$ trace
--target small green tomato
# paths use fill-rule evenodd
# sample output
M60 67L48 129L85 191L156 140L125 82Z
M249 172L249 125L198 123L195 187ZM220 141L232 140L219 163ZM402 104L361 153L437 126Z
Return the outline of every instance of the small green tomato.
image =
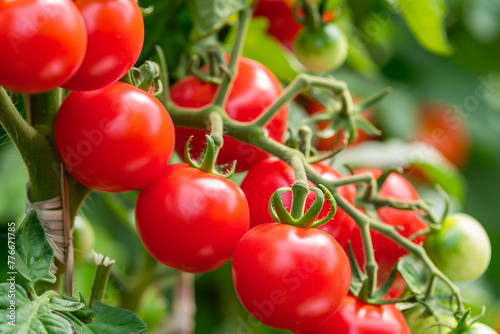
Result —
M340 67L346 60L348 48L348 43L346 38L342 31L333 23L326 23L315 29L305 28L301 31L295 40L294 45L294 51L299 61L310 71L319 73L332 71Z
M487 233L478 221L466 214L453 214L446 218L441 228L428 235L424 243L424 247L430 258L439 269L453 281L466 281L475 279L481 276L485 271L489 264L491 256L491 245Z

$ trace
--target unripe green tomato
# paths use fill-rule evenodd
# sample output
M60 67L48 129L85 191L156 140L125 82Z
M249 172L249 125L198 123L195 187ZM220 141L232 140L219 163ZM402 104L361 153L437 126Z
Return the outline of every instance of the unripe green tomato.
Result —
M435 231L429 234L424 243L424 247L430 258L438 268L453 281L466 281L475 279L481 276L485 271L489 264L491 256L491 245L487 233L478 221L466 214L453 214L446 218L440 230Z
M313 72L326 72L335 70L345 62L347 55L348 47L348 43L346 38L342 31L333 23L327 23L316 29L304 28L299 34L295 40L294 45L294 51L299 61L308 69Z
M457 326L457 322L453 316L449 315L439 315L437 320L435 316L425 314L425 307L416 305L418 306L413 307L410 309L403 311L404 316L410 330L412 334L447 334L451 332L453 328ZM450 328L446 326L452 326Z
M488 326L484 324L480 323L474 323L470 328L459 330L454 330L449 333L450 334L498 334L495 330Z
M83 263L88 256L95 243L95 234L93 228L90 223L86 220L79 216L75 217L73 236L74 262L76 266L77 265Z

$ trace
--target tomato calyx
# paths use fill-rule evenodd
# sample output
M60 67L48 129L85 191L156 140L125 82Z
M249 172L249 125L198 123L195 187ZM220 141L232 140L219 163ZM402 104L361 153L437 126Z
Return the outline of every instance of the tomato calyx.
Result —
M122 82L127 83L149 93L157 98L163 94L164 90L162 82L160 79L160 72L161 74L160 66L156 63L152 61L147 60L142 65L138 67L134 67L123 76L120 80Z
M293 207L293 202L297 200L293 197L295 187L302 185L296 182L292 187L284 187L280 188L274 193L269 202L269 211L273 219L277 222L305 228L315 228L325 224L331 220L335 214L337 209L336 201L330 191L321 184L318 189L313 187L307 188L307 192L311 191L315 193L316 196L313 203L306 212L297 218L294 218L291 213L288 212L282 201L283 192L292 191L292 209ZM316 220L321 212L325 201L325 197L326 195L326 200L330 205L330 211L325 217L320 220Z
M192 167L208 173L220 176L226 178L230 178L234 175L236 168L236 160L230 164L226 164L215 166L217 158L218 149L222 145L216 145L214 139L210 135L206 134L205 137L206 140L205 147L200 157L196 160L191 156L190 152L191 146L191 142L194 136L191 136L188 140L186 144L184 154L186 162Z
M374 126L370 121L363 117L363 113L368 111L390 93L390 89L383 90L369 97L357 104L353 104L348 98L342 97L342 101L339 101L325 92L313 89L309 92L319 103L325 107L325 110L314 115L309 119L308 124L313 125L319 129L319 123L329 122L328 126L324 127L319 131L315 133L318 138L325 139L334 138L338 133L342 133L338 138L341 144L344 148L348 143L353 143L357 138L359 130L371 136L381 136L381 131ZM336 143L335 148L339 147Z

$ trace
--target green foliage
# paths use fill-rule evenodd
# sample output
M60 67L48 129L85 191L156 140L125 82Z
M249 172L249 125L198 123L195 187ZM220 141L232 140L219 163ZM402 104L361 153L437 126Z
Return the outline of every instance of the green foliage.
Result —
M78 301L70 297L62 298L56 291L48 290L39 296L35 294L34 285L38 282L55 283L55 276L50 273L54 252L47 240L41 223L35 211L31 211L26 217L21 226L15 233L16 239L16 257L15 261L17 271L30 287L30 298L24 288L12 281L0 284L0 331L15 334L37 334L41 333L60 334L71 334L75 332L79 334L94 334L143 333L148 327L133 312L106 305L97 301L92 305L92 309L86 308L84 300ZM12 314L12 318L7 317Z
M37 282L55 283L56 278L50 271L51 266L54 258L54 250L46 239L45 232L37 215L36 211L33 210L28 213L20 228L15 232L16 240L16 268L18 272L24 279L27 283L32 293L36 292L34 287Z
M447 39L444 19L447 12L443 2L440 0L397 0L399 8L409 27L414 35L422 46L433 52L444 55L449 55L452 50Z
M191 10L192 20L198 33L202 36L208 35L210 33L221 28L229 18L243 9L247 6L246 0L190 0L189 2Z

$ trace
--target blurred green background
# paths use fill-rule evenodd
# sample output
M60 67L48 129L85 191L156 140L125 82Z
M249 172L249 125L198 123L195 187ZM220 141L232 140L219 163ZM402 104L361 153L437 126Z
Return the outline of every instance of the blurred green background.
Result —
M440 163L430 159L430 180L444 183L443 187L453 190L453 210L465 212L480 220L490 236L493 252L491 264L486 274L479 280L460 285L466 298L475 306L486 305L488 310L484 322L494 326L499 316L500 276L500 184L500 1L485 0L411 1L413 8L403 8L403 14L389 1L329 1L330 6L336 9L337 21L350 40L349 58L345 65L333 74L338 79L346 81L354 95L365 97L390 86L394 90L376 109L373 120L384 132L384 141L395 140L405 143L413 138L419 119L419 104L429 100L446 101L464 115L470 134L471 148L469 160L462 171L445 169ZM123 306L131 302L122 296L127 282L138 282L145 268L154 267L135 234L133 209L137 192L118 195L94 193L86 201L80 213L92 223L96 237L95 250L116 259L113 278L106 297L108 303ZM146 17L146 38L144 51L139 62L151 57L154 44L159 43L165 50L173 82L183 76L190 52L196 52L215 39L222 40L229 48L235 29L230 25L207 37L201 36L197 30L193 2L177 1L144 0L139 2L142 7L155 10ZM275 333L279 332L253 322L238 301L232 285L230 263L215 271L195 276L196 316L196 333ZM0 160L0 234L5 235L7 221L20 222L24 214L27 176L23 163L14 147L1 131ZM263 62L286 84L301 68L293 54L280 46L279 41L265 32L269 22L260 16L250 26L244 54ZM144 289L144 297L138 305L138 313L150 326L150 333L167 333L167 318L176 312L172 297L181 277L173 271L155 268L162 279ZM401 148L379 145L355 148L350 155L351 163L380 166L387 159L397 160L402 153ZM76 268L74 289L88 295L94 268L88 263L83 263ZM430 184L420 183L418 189L422 197L436 200L436 211L442 210L442 201ZM304 111L298 104L292 104L291 109L294 125L300 124ZM439 15L429 15L429 7L439 11ZM6 254L5 242L1 239L1 254ZM1 268L0 281L4 281L6 270ZM6 256L0 266L6 266ZM236 175L235 182L244 176ZM459 197L463 188L465 197Z

